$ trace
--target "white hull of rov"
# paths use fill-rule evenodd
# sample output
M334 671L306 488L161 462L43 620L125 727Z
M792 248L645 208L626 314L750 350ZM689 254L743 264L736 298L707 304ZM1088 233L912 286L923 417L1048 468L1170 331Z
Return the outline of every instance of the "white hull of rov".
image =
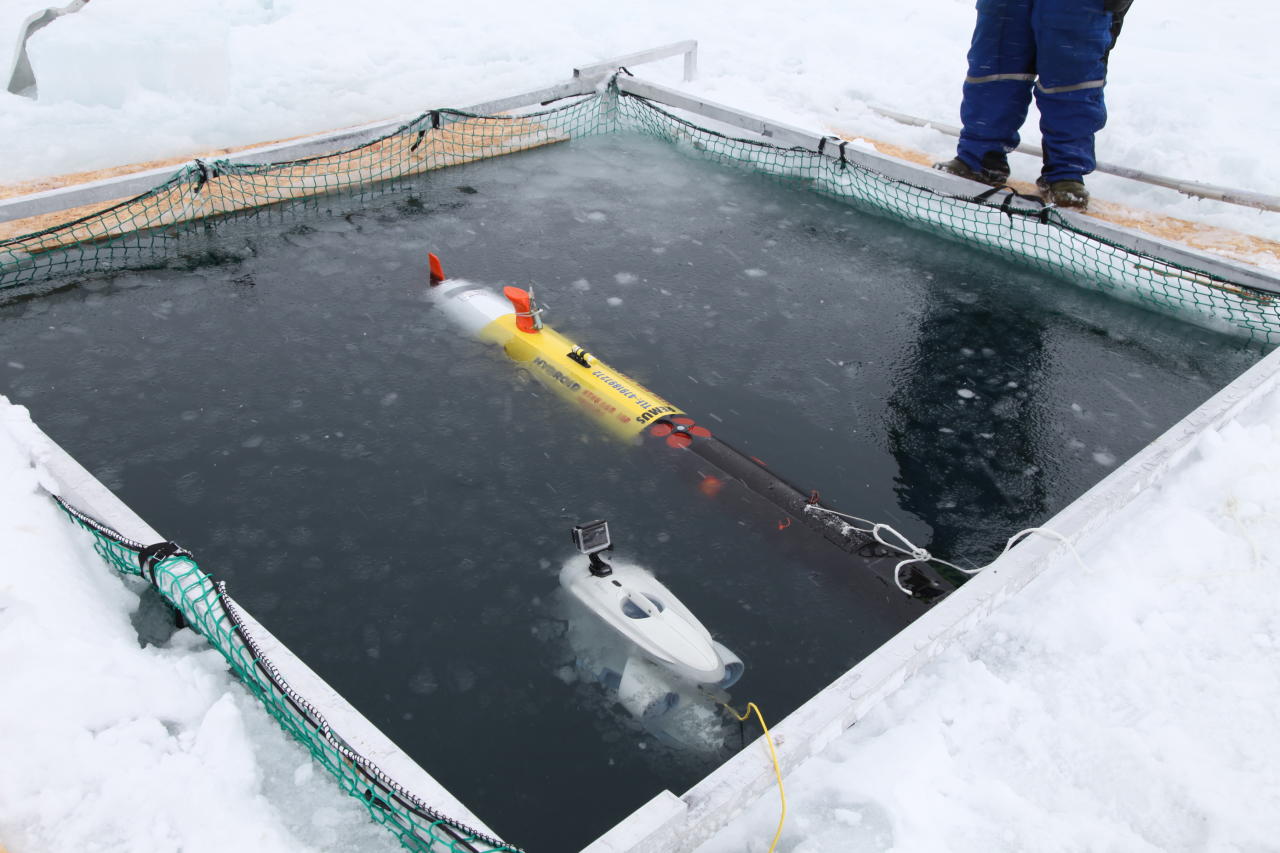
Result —
M737 655L711 638L710 633L671 591L645 570L622 564L613 565L608 575L593 574L585 563L574 561L562 568L559 581L572 598L589 610L606 632L625 641L623 652L608 652L608 637L580 657L579 664L594 680L617 692L619 702L636 718L653 718L697 698L699 687L717 693L733 685L741 676L745 666Z

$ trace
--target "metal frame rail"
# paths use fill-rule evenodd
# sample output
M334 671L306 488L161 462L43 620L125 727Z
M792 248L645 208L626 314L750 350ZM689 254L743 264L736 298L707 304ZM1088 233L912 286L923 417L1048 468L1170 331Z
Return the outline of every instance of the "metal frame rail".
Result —
M460 108L464 112L489 115L540 105L566 98L591 94L621 66L640 64L683 54L685 79L689 80L696 69L697 41L685 40L639 52L606 62L574 68L572 80ZM161 184L175 173L175 167L165 166L0 200L0 222L48 214L96 203L106 203L142 194ZM255 165L327 154L373 141L405 125L420 115L416 113L218 156L220 160L238 164Z
M1174 190L1185 195L1219 201L1276 212L1280 212L1280 197L1273 195L1156 174L1121 165L1098 161L1095 165L1095 171ZM932 129L949 136L959 137L962 131L959 127L945 123L918 117L871 105L871 110L877 114L902 124ZM1043 158L1043 148L1024 142L1013 150L1039 159Z
M773 728L783 769L791 771L825 747L929 661L1045 569L1065 559L1067 545L1034 538L1018 546L779 723ZM755 798L774 784L772 766L763 750L747 748L679 797L665 790L587 847L585 853L670 853L692 850L752 804ZM1280 352L1275 351L1046 523L1072 543L1100 526L1181 460L1201 434L1220 427L1260 396L1280 386ZM848 145L843 140L771 120L635 77L619 76L619 89L776 145L800 148L859 165L889 177L948 195L969 198L985 187L947 174ZM1261 270L1198 252L1174 243L1067 211L1060 211L1073 225L1130 249L1189 266L1259 290L1280 294L1280 279ZM696 69L696 42L684 41L577 69L570 81L467 107L466 111L486 115L593 93L619 67L684 54L686 81ZM0 201L0 221L24 218L147 192L173 172L168 167ZM255 164L331 152L370 141L406 123L409 116L244 151L222 158L238 163ZM59 480L78 482L81 505L124 529L146 525L64 453ZM452 809L460 816L470 816L460 803ZM439 786L423 771L424 784ZM412 765L389 741L387 747ZM333 701L346 703L334 692Z
M837 160L843 156L845 160L891 178L948 195L970 198L989 187L933 169L849 145L845 140L778 122L635 77L620 76L617 81L620 90L751 134L763 141L787 148L801 148ZM1238 284L1280 295L1280 277L1250 266L1214 256L1129 228L1100 220L1072 210L1058 209L1059 213L1073 226L1136 252L1194 268Z
M253 638L256 659L269 661L277 678L315 709L365 763L384 775L378 782L390 791L399 786L419 801L428 802L451 818L496 839L500 837L296 655L223 590L222 597L233 609L235 616ZM60 446L33 424L35 440L28 448L29 454L52 476L63 499L84 513L111 526L118 535L135 543L162 542L166 540Z

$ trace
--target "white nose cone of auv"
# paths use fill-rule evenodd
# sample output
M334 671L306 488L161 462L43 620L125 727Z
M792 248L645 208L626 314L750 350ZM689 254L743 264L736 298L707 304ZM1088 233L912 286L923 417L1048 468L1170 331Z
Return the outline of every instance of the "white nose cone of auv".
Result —
M450 279L430 290L431 297L456 327L477 338L483 330L500 317L513 313L512 305L500 295L481 285L472 283L462 279Z

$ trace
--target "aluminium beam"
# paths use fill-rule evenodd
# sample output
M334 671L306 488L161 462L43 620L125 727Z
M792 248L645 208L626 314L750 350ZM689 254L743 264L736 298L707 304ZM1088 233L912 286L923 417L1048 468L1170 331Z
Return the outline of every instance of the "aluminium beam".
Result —
M911 677L1044 571L1071 560L1071 549L1095 532L1101 532L1118 513L1163 478L1191 452L1203 434L1219 430L1261 398L1280 391L1280 351L1276 349L1043 525L1063 537L1062 541L1034 535L1022 541L771 729L783 774L793 771L823 750ZM757 739L679 797L665 790L588 846L582 853L688 853L707 840L777 784L766 746Z
M633 53L590 65L573 69L573 76L599 79L627 66L645 63L683 54L684 58L683 77L684 82L691 82L696 74L698 44L696 40L685 40Z
M87 205L117 201L142 195L169 179L177 170L171 165L0 200L0 222L44 215ZM225 155L213 155L209 158L237 164L263 164L333 153L368 143L393 132L422 114L414 114L253 148ZM466 107L460 111L486 115L518 109L568 97L591 94L599 79L581 78Z
M242 604L231 600L264 656L274 664L285 681L322 713L332 728L354 750L374 763L392 779L433 808L452 819L495 838L501 838L458 799L255 619ZM129 539L146 544L167 541L32 421L29 434L23 436L30 458L52 476L60 496L75 508L111 527Z
M1280 212L1280 197L1272 195L1161 175L1121 165L1098 161L1095 166L1095 171L1174 190L1185 195L1276 212ZM958 137L962 134L961 128L949 124L921 118L871 105L871 111L901 124L932 129L949 136ZM1039 146L1023 142L1013 150L1039 159L1043 158L1043 149Z
M620 76L617 81L619 90L753 134L763 141L788 148L801 148L835 159L843 157L848 161L890 178L948 195L970 198L991 187L852 145L838 138L775 121L639 78ZM1280 294L1280 278L1261 269L1198 251L1140 231L1091 217L1076 211L1058 208L1058 212L1074 227L1139 253L1202 271L1230 282L1271 293Z
M679 55L684 56L684 80L691 81L697 69L697 40L684 40L573 69L571 80L525 92L464 107L458 110L481 115L491 115L549 103L561 99L592 94L601 83L621 67L645 63ZM172 167L162 167L41 192L0 200L0 222L39 216L88 205L111 202L138 196L161 184L177 171ZM368 143L396 130L422 114L417 113L278 143L256 147L226 155L213 155L209 158L239 164L263 164L331 153Z

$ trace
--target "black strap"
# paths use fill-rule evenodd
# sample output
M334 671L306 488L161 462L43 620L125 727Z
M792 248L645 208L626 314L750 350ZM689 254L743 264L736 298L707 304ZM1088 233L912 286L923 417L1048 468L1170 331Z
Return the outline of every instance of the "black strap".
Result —
M161 561L176 556L184 556L191 557L190 553L175 543L168 541L163 541L145 547L137 554L141 575L155 585L154 567Z
M838 156L838 162L841 168L847 167L848 163L845 155L845 151L848 141L843 139L839 141ZM836 137L822 136L819 140L817 151L818 155L823 155L828 143L836 141Z
M199 175L194 190L194 194L199 194L202 190L210 178L215 177L207 163L200 159L196 159L195 163L199 171Z
M1024 216L1036 217L1043 224L1049 224L1049 213L1056 206L1046 202L1040 197L1021 193L1009 185L1001 184L983 192L973 198L974 202L986 203L997 193L1004 191L1008 193L998 208L1012 220L1014 213ZM1014 197L1037 205L1037 209L1031 210L1013 208L1011 205Z

